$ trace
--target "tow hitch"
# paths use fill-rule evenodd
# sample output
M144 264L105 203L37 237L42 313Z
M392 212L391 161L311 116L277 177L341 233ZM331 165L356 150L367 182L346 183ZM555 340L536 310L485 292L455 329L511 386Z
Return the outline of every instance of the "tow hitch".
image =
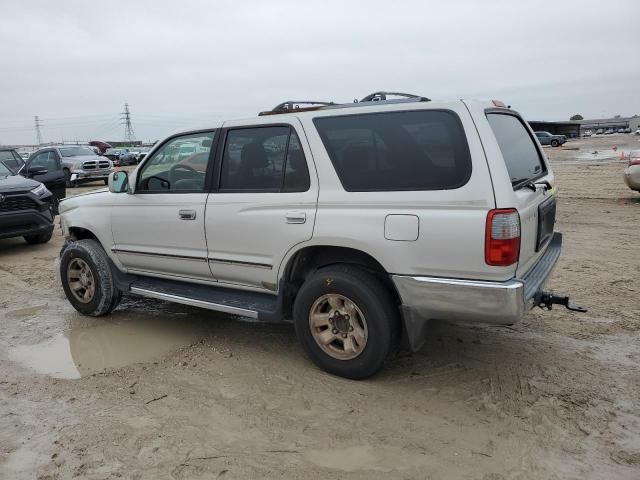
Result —
M565 306L568 310L578 312L587 312L587 309L581 306L570 303L568 296L556 296L551 293L547 292L539 292L535 298L535 305L543 309L552 310L553 304L561 305Z

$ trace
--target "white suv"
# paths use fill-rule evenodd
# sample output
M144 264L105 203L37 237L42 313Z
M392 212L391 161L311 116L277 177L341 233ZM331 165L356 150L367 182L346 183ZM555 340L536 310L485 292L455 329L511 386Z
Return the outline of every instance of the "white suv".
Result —
M287 102L255 118L225 122L212 128L175 134L158 144L132 174L113 172L108 190L66 199L60 205L62 230L67 238L59 266L65 294L79 313L97 316L112 312L124 292L251 317L264 322L293 321L299 338L309 356L323 370L349 378L363 378L377 372L401 342L415 352L422 344L429 319L512 325L531 307L560 303L573 309L566 297L556 297L541 290L560 254L561 234L554 233L555 201L552 170L533 132L519 114L498 102L438 102L415 96L391 100L381 91L356 103L305 106L305 102ZM195 145L192 155L184 156L184 145Z

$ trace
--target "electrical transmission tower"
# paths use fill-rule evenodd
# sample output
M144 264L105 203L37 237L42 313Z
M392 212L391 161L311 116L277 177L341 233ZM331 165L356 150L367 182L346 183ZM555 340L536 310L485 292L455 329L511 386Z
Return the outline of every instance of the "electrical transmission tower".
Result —
M131 115L128 103L124 103L124 111L120 113L122 122L120 123L125 125L125 136L124 141L128 143L135 141L135 136L132 125L131 120Z
M35 122L35 126L37 138L37 142L38 146L40 146L42 142L41 137L41 132L40 128L42 124L41 119L40 121L39 116L35 116L34 118Z

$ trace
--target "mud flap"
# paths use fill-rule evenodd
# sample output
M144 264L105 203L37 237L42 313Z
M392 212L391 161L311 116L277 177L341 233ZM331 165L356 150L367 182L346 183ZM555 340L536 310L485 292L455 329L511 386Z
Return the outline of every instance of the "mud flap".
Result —
M426 341L426 336L428 328L428 321L423 316L417 315L415 313L412 309L402 304L401 309L402 318L404 327L403 336L402 347L405 347L414 353L420 350Z

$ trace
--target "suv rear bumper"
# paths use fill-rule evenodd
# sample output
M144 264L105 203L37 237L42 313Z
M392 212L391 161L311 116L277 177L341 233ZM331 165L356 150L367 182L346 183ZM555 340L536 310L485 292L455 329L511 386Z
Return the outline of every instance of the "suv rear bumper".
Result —
M402 311L410 348L415 351L422 347L427 320L436 319L458 322L468 322L505 325L512 324L519 320L527 310L533 307L535 294L543 288L561 253L562 235L555 232L546 250L535 265L521 277L502 282L392 275L392 279L400 295L402 302Z

